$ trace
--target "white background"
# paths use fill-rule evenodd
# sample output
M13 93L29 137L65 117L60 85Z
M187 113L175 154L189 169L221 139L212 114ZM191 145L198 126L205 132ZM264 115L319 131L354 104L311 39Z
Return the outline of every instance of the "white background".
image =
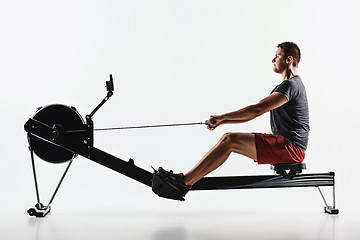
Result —
M115 94L94 116L95 128L205 121L212 114L219 114L235 110L257 102L268 95L275 85L281 83L281 76L272 72L271 60L275 53L277 44L286 41L295 41L303 52L299 72L307 89L309 102L311 127L309 147L306 155L307 173L336 171L337 205L342 213L359 212L358 205L360 198L357 173L360 167L358 154L359 142L359 77L358 71L360 54L358 27L360 20L357 1L137 1L128 1L39 1L2 1L0 9L1 42L0 47L1 108L0 175L1 204L7 216L26 215L26 210L36 203L28 145L23 125L35 112L38 107L58 103L76 107L83 117L91 112L107 93L104 86L109 74L114 74ZM165 212L230 211L251 212L322 212L323 203L316 188L196 192L188 194L186 201L182 203L159 198L148 187L81 157L77 156L53 204L52 214L96 212L137 212L148 211ZM202 126L95 132L95 146L124 160L134 158L135 164L149 171L160 166L179 172L186 172L214 145L223 133L231 131L248 132L270 132L269 115L264 115L243 125L223 126L212 132ZM268 166L259 166L244 157L235 154L211 176L265 174L273 174ZM47 202L66 164L54 165L37 159L39 183L43 202Z

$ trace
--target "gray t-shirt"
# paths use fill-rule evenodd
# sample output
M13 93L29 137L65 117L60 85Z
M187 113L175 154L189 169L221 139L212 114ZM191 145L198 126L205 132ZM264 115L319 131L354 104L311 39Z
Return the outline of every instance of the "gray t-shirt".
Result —
M301 148L303 150L307 150L309 131L310 131L309 120L309 113L307 97L305 88L300 77L299 76L296 76L284 81L276 87L271 93L275 92L279 92L284 94L288 100L287 103L277 108L270 111L270 115L271 129L273 134L277 134L283 136L297 147Z

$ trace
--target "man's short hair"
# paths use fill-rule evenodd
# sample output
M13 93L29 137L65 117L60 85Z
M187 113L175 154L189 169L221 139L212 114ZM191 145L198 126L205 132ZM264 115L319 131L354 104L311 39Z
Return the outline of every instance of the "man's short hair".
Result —
M278 44L278 48L280 47L283 51L285 55L285 57L292 56L293 58L293 66L297 67L300 61L301 55L301 53L299 48L296 43L290 42L285 42Z

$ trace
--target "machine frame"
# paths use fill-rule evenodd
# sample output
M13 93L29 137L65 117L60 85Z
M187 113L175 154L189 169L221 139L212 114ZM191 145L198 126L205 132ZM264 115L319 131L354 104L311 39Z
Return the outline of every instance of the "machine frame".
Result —
M30 152L37 200L35 207L28 210L29 216L44 217L50 212L52 203L75 157L79 155L137 181L152 188L152 191L161 197L182 201L185 199L171 188L168 183L161 178L156 170L152 173L135 165L134 160L125 161L101 150L94 147L94 126L92 118L94 115L113 94L114 88L112 76L110 74L110 80L106 81L107 95L93 111L85 117L86 122L80 128L74 129L64 129L61 123L50 125L31 117L25 124L24 128L28 135ZM325 205L324 209L327 214L338 214L339 210L335 208L335 172L322 173L302 174L302 170L306 168L305 163L299 164L278 164L271 167L277 174L269 175L241 176L227 177L206 177L197 182L190 191L208 190L231 189L270 188L309 187L316 187L319 191L324 201ZM37 179L33 145L31 139L36 139L55 146L60 150L73 154L50 200L47 206L41 203ZM331 206L327 203L320 187L332 187L333 194L332 195L333 201ZM75 111L77 109L70 107Z

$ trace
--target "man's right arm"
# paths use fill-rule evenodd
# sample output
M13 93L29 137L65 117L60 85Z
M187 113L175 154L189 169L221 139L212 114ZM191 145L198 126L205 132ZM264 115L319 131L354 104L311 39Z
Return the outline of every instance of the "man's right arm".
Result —
M216 124L213 124L213 128L207 127L211 130L214 130L218 126L224 124L244 123L253 119L271 110L279 107L287 102L288 100L284 94L278 92L274 92L267 97L263 99L258 103L253 105L250 105L246 107L236 111L227 113L222 115L212 116L210 117L209 121L216 120Z

